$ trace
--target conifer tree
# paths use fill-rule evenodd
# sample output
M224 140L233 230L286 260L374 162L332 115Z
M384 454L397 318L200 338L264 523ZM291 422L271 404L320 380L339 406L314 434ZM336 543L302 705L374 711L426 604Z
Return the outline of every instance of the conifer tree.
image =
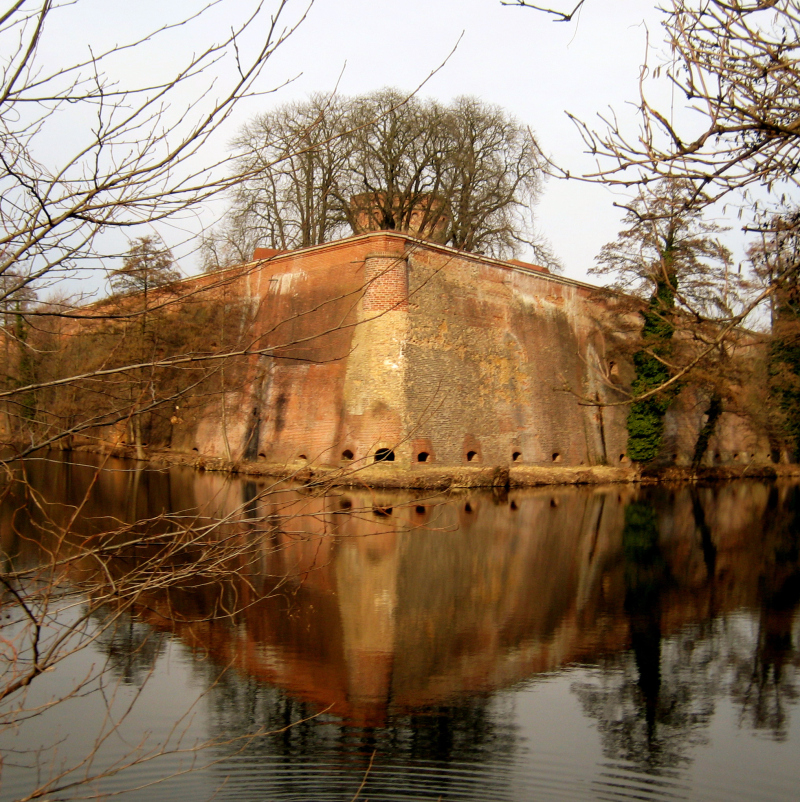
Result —
M158 237L150 235L138 238L130 242L130 248L124 258L122 267L111 271L109 278L113 290L120 294L143 293L145 301L150 290L178 281L182 277L174 264L174 259L171 252Z

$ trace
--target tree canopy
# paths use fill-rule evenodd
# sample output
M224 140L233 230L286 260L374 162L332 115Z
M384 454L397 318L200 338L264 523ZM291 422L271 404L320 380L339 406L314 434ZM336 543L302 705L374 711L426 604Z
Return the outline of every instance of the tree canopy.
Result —
M498 107L464 96L447 105L404 95L389 89L358 97L313 96L304 102L289 104L255 118L243 128L234 145L238 154L237 172L245 177L237 184L226 220L206 241L206 268L239 262L254 243L280 250L313 245L367 229L404 230L462 249L497 256L513 256L523 244L532 247L536 258L552 267L556 261L534 227L533 210L542 188L544 159L533 132Z
M173 255L160 239L154 236L143 236L131 242L129 251L125 256L121 267L112 271L109 275L109 280L114 291L121 294L144 293L145 299L150 290L179 280L182 276L175 266Z
M736 288L730 274L731 254L718 237L725 229L703 218L704 195L698 198L694 185L689 180L665 178L655 184L642 188L626 209L623 219L624 229L619 232L617 239L606 244L597 257L597 266L589 272L613 276L615 288L649 299L663 286L671 293L670 307L676 303L684 312L711 317L729 317Z

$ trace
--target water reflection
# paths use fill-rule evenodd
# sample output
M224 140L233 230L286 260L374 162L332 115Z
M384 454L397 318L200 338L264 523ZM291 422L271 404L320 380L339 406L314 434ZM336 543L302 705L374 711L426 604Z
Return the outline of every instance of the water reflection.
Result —
M765 532L764 566L759 587L758 627L754 652L749 659L745 654L738 662L732 693L741 707L741 715L753 728L767 732L778 740L785 740L788 732L788 707L798 699L797 670L797 642L792 630L800 598L800 490L793 486L783 498L776 488L772 488L767 506L767 517L772 525Z
M703 668L713 661L705 645L710 643L707 633L698 628L680 634L676 640L664 642L662 623L669 615L669 605L665 596L670 589L675 590L679 585L662 550L657 511L650 502L634 501L626 506L621 548L624 567L624 610L628 615L630 651L606 657L598 683L581 685L575 688L587 715L597 721L606 755L610 758L635 764L643 771L656 774L679 767L686 758L688 747L704 742L704 732L713 712L714 680ZM707 568L709 547L705 545L703 553ZM695 494L693 508L698 502Z
M95 481L90 468L31 464L31 481L60 505L47 513L53 521L87 500L78 527L93 532L110 519L127 521L168 513L202 521L221 516L252 545L253 557L242 562L240 580L223 592L209 583L162 593L145 591L131 616L97 644L119 677L135 685L165 658L164 637L178 638L195 655L194 670L210 687L209 730L223 741L265 728L277 734L255 739L219 772L231 777L221 797L350 798L374 753L377 757L363 795L372 798L510 799L529 758L519 729L527 726L514 701L532 683L580 665L580 677L569 685L587 721L574 750L589 753L598 733L605 760L631 765L642 776L673 778L686 771L700 746L711 746L710 724L722 702L736 705L739 726L780 743L791 739L791 717L798 698L800 575L800 491L797 485L742 482L710 487L511 490L510 494L475 492L426 498L405 493L341 490L325 495L299 490L273 490L266 480L237 481L214 475L132 471L119 462ZM0 513L0 535L5 555L34 560L36 512L25 518L26 500L10 491Z

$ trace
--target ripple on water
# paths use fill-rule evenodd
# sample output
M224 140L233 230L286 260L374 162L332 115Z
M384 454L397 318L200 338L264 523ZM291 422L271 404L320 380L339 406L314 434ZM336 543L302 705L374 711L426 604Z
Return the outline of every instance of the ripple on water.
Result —
M360 761L302 761L271 758L234 757L215 767L212 786L219 789L215 799L245 801L266 799L282 802L348 802L359 792L359 799L371 802L414 801L515 802L522 800L607 800L611 801L648 800L713 802L734 801L770 802L795 800L794 779L753 775L749 781L731 789L721 777L717 782L702 778L690 781L683 771L649 774L627 764L609 762L589 768L579 760L564 760L550 754L536 756L521 754L490 766L474 762L439 762L426 760L397 762L377 757L367 773L370 755L365 753Z

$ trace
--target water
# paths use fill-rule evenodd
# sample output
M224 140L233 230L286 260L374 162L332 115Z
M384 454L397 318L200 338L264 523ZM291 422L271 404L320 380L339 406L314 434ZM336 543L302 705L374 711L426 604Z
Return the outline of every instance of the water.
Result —
M277 491L265 480L240 480L182 470L144 471L115 460L99 474L83 456L84 466L44 460L26 464L31 491L8 483L0 512L0 531L7 570L40 563L69 524L62 553L79 554L57 578L63 594L50 601L46 628L53 636L80 622L70 644L82 647L3 702L1 800L21 799L35 791L52 800L127 791L126 800L318 800L793 800L800 797L800 676L800 486L751 482L677 488L552 488L430 496L363 490ZM107 581L84 551L102 531L146 518L152 521L125 531L155 538L176 531L198 531L223 517L228 563L238 566L235 582L207 567L182 581L141 588L130 611L115 605L112 593L153 551L121 552L106 564ZM23 619L11 593L3 597L5 679Z

